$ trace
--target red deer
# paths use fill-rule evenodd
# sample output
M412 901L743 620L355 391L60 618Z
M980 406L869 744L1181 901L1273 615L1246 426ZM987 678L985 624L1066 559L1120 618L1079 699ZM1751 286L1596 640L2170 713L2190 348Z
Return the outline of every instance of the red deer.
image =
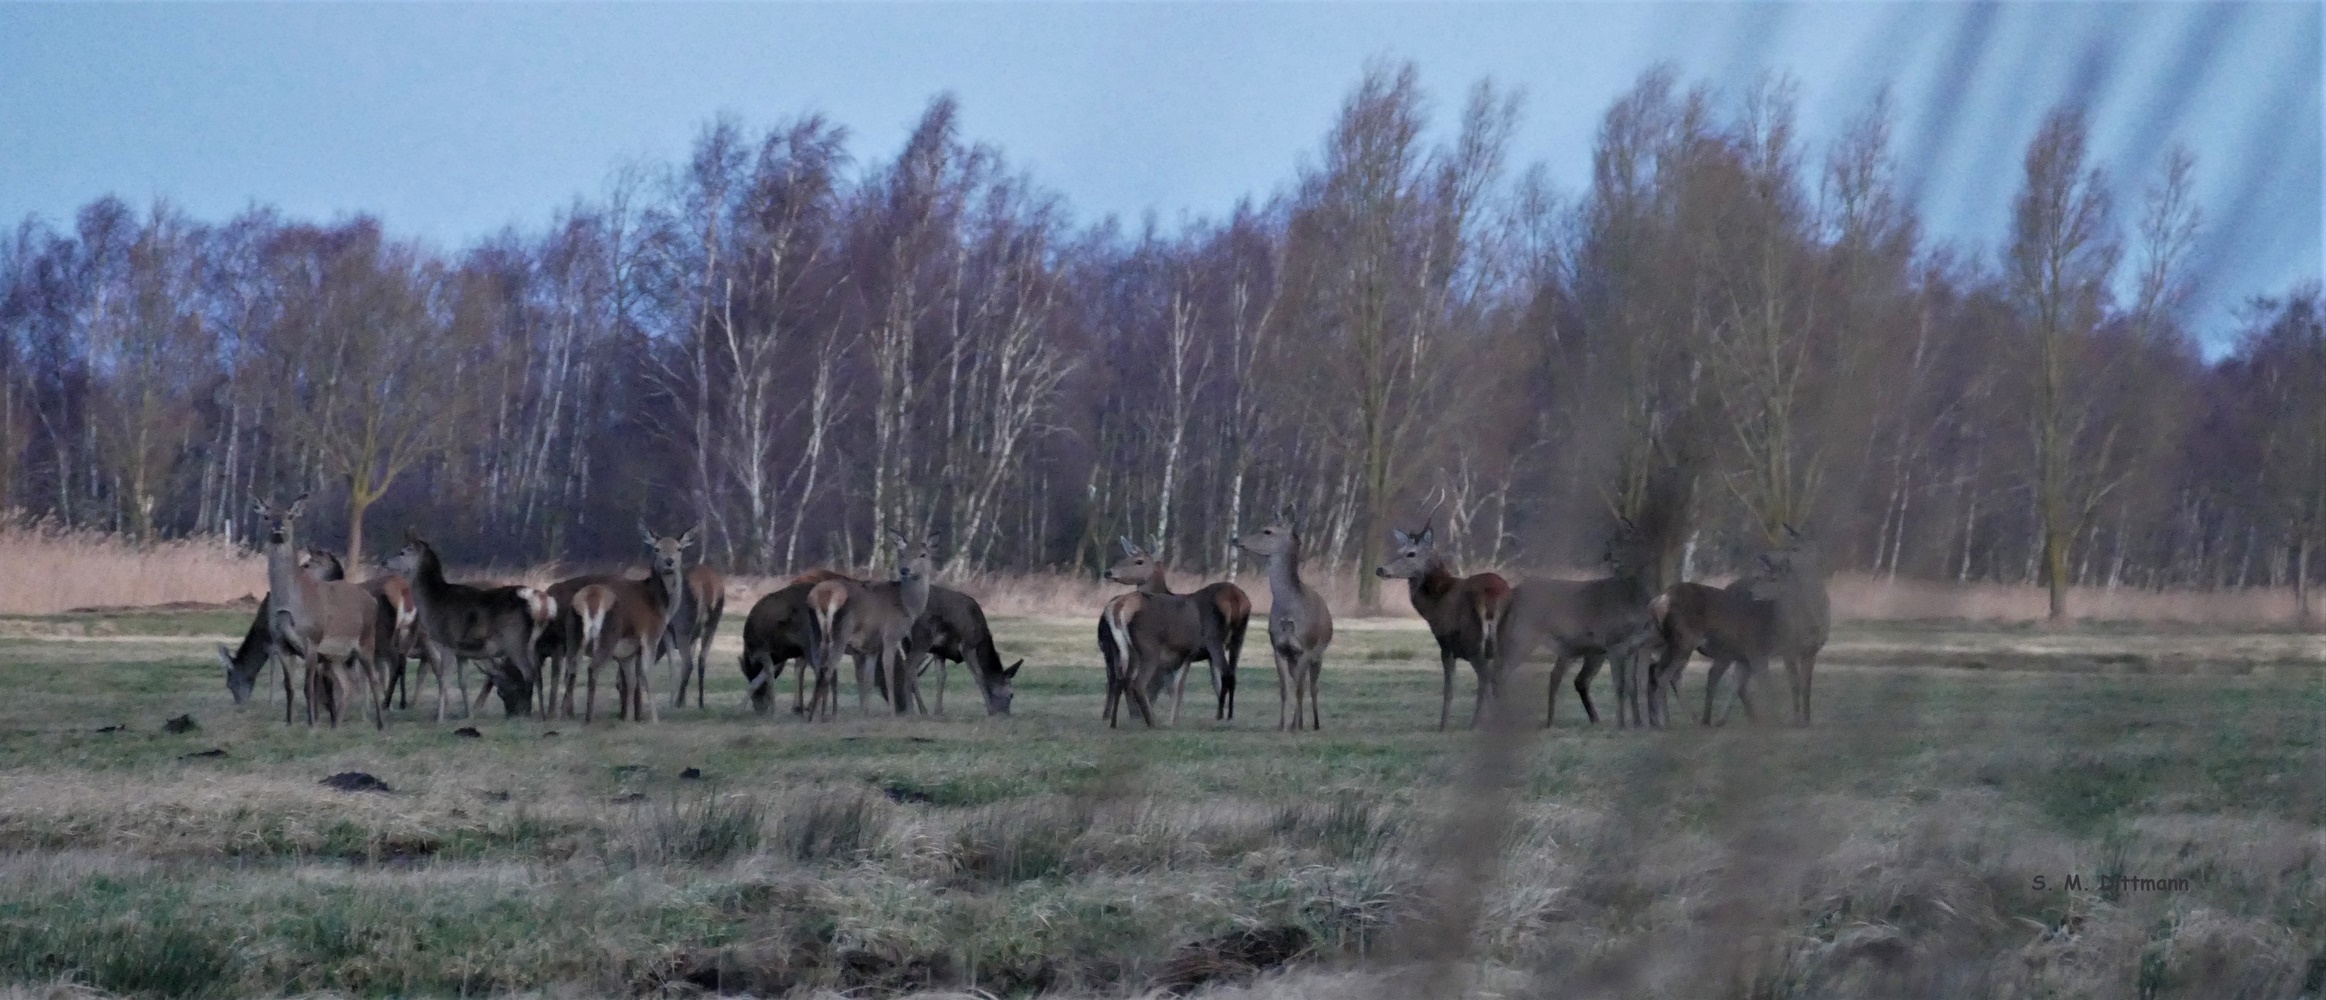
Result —
M726 582L724 575L710 566L698 564L685 573L685 610L673 618L665 645L678 651L680 672L673 707L683 707L691 679L696 695L697 708L704 707L708 654L724 610Z
M1107 696L1104 716L1110 726L1116 724L1119 702L1136 676L1142 692L1131 699L1151 727L1152 700L1176 674L1171 725L1177 725L1189 669L1197 661L1209 663L1215 698L1215 721L1231 720L1237 665L1250 613L1250 598L1236 585L1220 581L1186 595L1175 595L1168 589L1168 566L1126 538L1119 539L1126 556L1107 571L1107 579L1136 587L1134 592L1111 599L1100 620L1098 639L1107 674ZM1124 656L1128 648L1156 655L1146 658Z
M1416 534L1392 529L1396 549L1392 560L1374 571L1383 579L1406 579L1412 605L1428 625L1440 649L1443 678L1439 730L1448 728L1457 660L1467 660L1478 677L1478 696L1472 719L1473 729L1480 723L1490 685L1488 675L1493 668L1493 646L1500 619L1511 594L1511 586L1499 574L1485 573L1457 578L1434 547L1434 528L1426 527Z
M809 705L809 718L835 716L838 696L836 657L845 654L855 659L859 711L868 713L872 681L867 674L867 657L871 658L882 678L881 687L897 713L909 712L916 703L917 683L909 671L906 646L915 624L928 604L933 561L929 542L913 548L899 535L900 573L895 581L868 584L840 577L819 583L810 591L809 602L816 629L816 689Z
M1014 680L1024 660L1003 668L982 607L973 597L956 590L931 584L923 613L916 619L907 642L908 660L917 664L911 669L916 678L927 670L933 660L939 671L936 712L942 714L948 663L962 663L969 667L989 715L1009 716L1014 696Z
M437 692L436 722L444 721L446 705L445 675L448 670L458 673L460 660L479 660L509 715L532 712L533 687L539 677L532 645L540 626L528 588L509 586L486 588L450 583L444 576L441 559L432 546L408 528L405 546L386 563L390 570L404 576L411 586L422 659L435 676ZM473 711L463 692L463 710Z
M1321 712L1317 703L1317 687L1324 655L1333 635L1332 616L1322 595L1305 585L1298 574L1302 545L1287 513L1278 524L1262 527L1257 533L1231 538L1232 543L1248 552L1267 557L1272 604L1269 622L1269 638L1279 677L1280 701L1279 729L1302 729L1301 706L1305 699L1312 729L1321 729ZM1287 704L1292 714L1286 719Z
M616 661L616 680L621 708L617 715L643 721L658 721L658 710L651 696L650 678L672 621L685 613L687 586L683 563L684 551L695 543L695 531L691 529L677 538L658 536L641 524L640 533L651 552L650 575L644 582L619 578L592 583L576 591L574 612L581 625L580 650L591 656L583 717L585 724L593 720L598 672L609 657Z
M261 601L241 643L232 649L220 643L216 649L226 672L226 683L236 705L247 704L262 671L295 654L275 644L272 608L274 598L271 590ZM300 553L299 566L318 580L333 581L344 579L343 566L335 556L319 561L312 556L322 550L305 550ZM290 723L297 701L290 672L280 671L285 695L286 724Z
M300 656L309 700L308 722L314 723L320 684L329 684L332 693L326 705L331 726L338 726L344 708L357 703L370 706L376 729L385 726L371 683L380 622L378 599L353 583L319 580L299 568L294 550L294 525L308 497L303 493L285 511L263 502L256 507L268 525L267 556L274 644ZM362 702L349 701L360 692Z
M807 599L817 584L847 577L829 569L813 569L794 576L785 586L759 599L751 608L743 629L743 653L739 662L754 710L763 714L771 709L774 682L788 663L796 659L808 664L795 672L795 714L806 714L805 681L814 660L815 624Z
M1692 654L1701 652L1711 659L1702 723L1711 726L1720 681L1731 665L1742 666L1735 690L1749 720L1756 717L1749 693L1751 680L1764 673L1771 659L1784 659L1794 721L1809 724L1811 683L1816 658L1829 634L1830 606L1815 548L1803 534L1784 524L1789 544L1761 555L1753 572L1720 589L1694 583L1680 583L1655 600L1653 610L1665 650L1650 675L1650 717L1661 724L1667 714L1662 704L1667 691L1676 698L1681 677Z
M1640 718L1634 686L1634 660L1656 636L1650 608L1654 595L1645 579L1650 552L1635 526L1624 520L1602 555L1611 576L1591 581L1540 580L1523 582L1512 589L1497 630L1493 669L1489 673L1496 697L1503 683L1539 645L1551 644L1557 658L1550 679L1545 727L1552 725L1558 690L1575 659L1584 661L1575 681L1575 690L1591 722L1599 721L1588 687L1603 661L1614 660L1620 726L1629 715Z

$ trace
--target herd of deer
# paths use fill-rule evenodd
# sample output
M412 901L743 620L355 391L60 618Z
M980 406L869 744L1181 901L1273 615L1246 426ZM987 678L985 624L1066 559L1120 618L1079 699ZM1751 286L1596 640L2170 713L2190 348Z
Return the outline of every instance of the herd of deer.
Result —
M270 589L239 648L218 647L234 701L246 703L267 665L280 662L287 725L304 696L308 725L363 705L377 729L392 701L410 707L407 666L415 656L435 678L439 724L447 717L447 672L452 673L464 714L473 714L497 690L508 713L574 717L577 681L583 689L581 720L593 720L599 673L612 660L618 718L657 720L649 675L669 655L678 663L676 706L684 706L690 685L703 708L708 655L725 603L725 578L711 567L684 563L695 532L673 538L639 527L652 558L644 580L617 573L576 576L546 588L452 584L435 550L414 532L371 581L349 582L336 555L296 547L294 527L307 498L283 508L261 502ZM1546 644L1555 656L1544 725L1552 722L1559 685L1579 659L1575 689L1590 720L1599 720L1588 686L1603 664L1613 662L1618 724L1664 725L1688 659L1701 652L1711 660L1703 722L1712 724L1721 677L1736 666L1735 697L1752 718L1751 682L1774 661L1784 661L1796 722L1810 721L1810 674L1828 631L1829 607L1812 546L1788 526L1788 543L1761 556L1755 570L1723 589L1685 582L1658 594L1645 582L1646 546L1626 521L1602 555L1610 574L1589 581L1539 580L1514 586L1495 573L1457 577L1433 545L1433 530L1396 531L1393 557L1374 573L1408 582L1410 600L1437 640L1444 677L1439 728L1449 725L1457 660L1467 661L1478 676L1475 727L1513 669ZM1003 668L982 608L969 595L933 583L932 544L898 538L899 567L893 580L863 580L821 568L801 574L755 603L744 625L741 669L755 710L770 711L776 678L796 659L794 712L812 720L836 717L839 656L853 658L859 712L877 692L898 713L931 711L919 681L933 664L938 671L935 711L942 714L947 668L967 665L991 714L1008 715L1021 660ZM1125 556L1106 577L1135 588L1107 602L1096 631L1107 679L1103 720L1115 726L1125 701L1150 728L1157 723L1156 699L1170 688L1175 725L1194 663L1208 664L1219 722L1234 718L1237 663L1254 603L1235 583L1217 582L1185 595L1170 591L1163 561L1124 538ZM1326 600L1300 577L1301 542L1288 517L1231 541L1266 562L1271 601L1267 640L1279 675L1279 729L1322 728L1317 686L1334 625ZM471 703L464 668L479 664L483 684Z

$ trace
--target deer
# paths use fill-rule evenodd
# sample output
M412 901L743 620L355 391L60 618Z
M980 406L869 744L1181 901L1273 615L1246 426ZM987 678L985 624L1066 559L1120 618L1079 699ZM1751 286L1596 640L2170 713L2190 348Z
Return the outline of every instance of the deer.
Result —
M618 717L658 723L658 712L651 695L650 678L655 662L668 647L665 640L673 621L687 614L688 587L683 562L685 550L695 545L696 532L693 528L676 538L658 536L641 522L638 529L651 554L649 578L643 581L616 578L590 583L576 592L571 606L581 623L580 648L590 656L583 721L593 721L598 673L607 659L615 659L620 706Z
M1482 700L1497 696L1503 681L1538 647L1548 642L1556 653L1546 705L1545 728L1553 725L1558 689L1576 659L1583 663L1574 687L1591 722L1599 721L1588 687L1604 660L1615 661L1619 726L1629 717L1644 722L1638 709L1632 662L1656 636L1650 606L1655 596L1645 579L1648 545L1630 520L1621 520L1601 558L1611 575L1590 581L1531 580L1512 587L1497 629L1492 669L1487 675L1494 691L1482 694Z
M901 535L895 536L901 558L898 578L885 583L865 583L844 578L825 580L810 590L809 602L816 629L816 688L807 717L814 719L820 710L827 720L837 714L837 678L835 657L844 653L855 658L859 712L868 713L870 681L866 672L867 656L872 658L882 678L882 689L900 715L915 705L917 684L907 669L906 646L915 625L928 604L932 566L931 544L925 541L913 550Z
M1443 677L1439 731L1448 729L1457 660L1467 660L1478 678L1478 695L1471 724L1474 729L1479 724L1490 685L1495 640L1501 618L1510 599L1511 587L1501 575L1489 572L1460 578L1450 571L1434 544L1434 527L1425 525L1419 533L1392 529L1395 551L1391 561L1374 569L1378 578L1406 580L1412 606L1427 624L1440 649Z
M220 643L216 648L223 666L230 695L237 706L247 703L262 672L279 660L295 655L276 644L271 609L275 599L271 590L261 600L243 639L234 649ZM314 560L313 554L323 550L302 550L299 559L300 568L320 581L344 580L343 566L335 556L323 561ZM284 670L282 678L286 699L286 724L290 723L296 702L289 673Z
M933 663L938 669L936 712L943 715L948 664L964 663L979 686L988 716L1009 716L1014 696L1014 679L1025 662L1022 658L1004 669L982 608L974 598L957 590L932 584L923 612L916 620L907 641L908 659L914 664L910 669L917 680Z
M791 660L807 661L795 674L795 715L806 715L805 680L815 660L816 629L808 598L817 584L849 577L828 569L813 569L795 576L785 586L760 598L749 611L743 630L743 653L739 662L754 710L765 715L771 708L773 693L772 684Z
M446 716L445 675L448 669L457 673L463 660L484 661L490 688L499 690L506 711L511 715L530 713L538 671L534 657L534 640L543 624L535 616L541 605L531 588L508 586L487 588L451 583L445 577L438 552L414 530L407 527L404 547L388 560L387 567L409 581L423 660L435 676L437 692L436 722L442 723ZM463 691L463 711L475 712ZM481 704L486 691L480 690L477 703Z
M1711 726L1720 680L1732 665L1742 667L1735 690L1749 721L1757 718L1749 695L1750 681L1764 671L1772 658L1785 661L1793 721L1806 726L1811 720L1811 681L1815 660L1830 632L1830 603L1815 550L1808 537L1788 524L1781 524L1787 543L1760 556L1753 571L1721 589L1691 582L1678 584L1654 600L1652 608L1664 648L1649 677L1650 718L1663 721L1666 690L1675 698L1689 657L1701 651L1711 659L1702 724Z
M1119 701L1135 678L1142 691L1131 700L1152 727L1151 704L1164 683L1176 676L1171 725L1178 723L1189 667L1198 660L1209 663L1215 699L1215 721L1231 720L1238 661L1252 606L1247 595L1233 583L1215 582L1187 595L1175 595L1168 589L1168 565L1124 536L1120 538L1126 556L1105 572L1108 580L1134 586L1135 591L1110 600L1099 621L1099 644L1107 672L1108 692L1104 716L1111 727L1116 723ZM1126 650L1160 654L1147 662L1124 655Z
M345 580L319 580L299 567L294 544L294 526L309 496L303 492L287 509L278 509L269 501L254 505L269 527L266 545L270 591L269 609L275 645L300 656L309 702L308 723L314 723L319 682L332 686L326 713L333 728L337 727L349 697L360 690L377 730L385 723L370 684L380 622L378 598Z
M1254 534L1233 536L1230 543L1247 552L1266 557L1272 603L1269 620L1269 638L1278 673L1280 697L1278 729L1302 729L1302 703L1305 698L1311 728L1321 730L1321 712L1317 703L1317 686L1324 656L1333 636L1332 616L1323 597L1299 578L1302 544L1292 524L1292 515L1287 511L1276 524L1265 526ZM1287 696L1291 714L1286 718Z
M679 652L680 673L673 707L683 707L691 680L695 689L697 708L703 708L707 682L708 654L724 610L726 577L709 565L698 564L686 570L686 612L673 619L664 645Z

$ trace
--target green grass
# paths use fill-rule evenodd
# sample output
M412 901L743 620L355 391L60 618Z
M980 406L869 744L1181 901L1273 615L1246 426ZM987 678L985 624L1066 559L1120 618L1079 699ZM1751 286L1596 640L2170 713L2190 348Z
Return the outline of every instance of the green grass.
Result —
M387 732L282 725L280 705L231 706L210 647L232 616L198 613L78 620L76 636L0 641L0 983L72 982L133 995L647 993L670 989L1112 993L1254 972L1196 946L1271 927L1313 944L1310 970L1257 989L1336 996L1353 976L1396 976L1450 947L1496 988L1566 982L1578 994L1746 997L1965 995L2256 997L2319 995L2326 961L2326 686L2319 667L2175 671L2171 652L2208 635L2110 626L2058 635L1917 625L1844 630L1817 677L1818 725L1617 730L1604 674L1595 688L1608 722L1586 725L1571 690L1560 691L1558 728L1487 736L1435 732L1440 677L1432 642L1415 630L1344 629L1324 669L1324 732L1276 733L1273 674L1252 642L1233 723L1214 723L1208 680L1195 676L1177 729L1106 728L1088 626L996 621L1005 659L1027 656L1013 718L986 718L961 677L943 719L858 716L851 691L833 725L748 713L731 648L714 655L709 709L664 707L660 726L479 718L482 739L458 739L425 708L392 711ZM2022 669L1968 669L1955 653L1902 663L1896 642L1957 650L2012 649ZM346 769L379 775L393 794L345 794L316 783ZM2186 892L2102 891L2098 875L2190 880ZM1536 669L1511 694L1539 724L1544 692ZM1674 716L1691 721L1703 698L1700 663ZM1462 666L1453 714L1467 721L1473 676ZM2143 672L2090 669L2138 651ZM183 712L202 728L173 736L161 722ZM1773 677L1762 703L1781 711L1783 679ZM1706 948L1704 934L1762 944Z

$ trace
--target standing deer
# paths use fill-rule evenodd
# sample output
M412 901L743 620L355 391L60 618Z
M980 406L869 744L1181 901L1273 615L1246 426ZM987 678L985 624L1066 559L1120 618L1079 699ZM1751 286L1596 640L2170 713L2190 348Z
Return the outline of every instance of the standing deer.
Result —
M869 692L873 684L866 671L867 657L871 657L881 676L881 688L899 714L912 710L918 686L907 667L906 645L929 600L929 577L933 571L932 546L925 541L907 554L909 543L901 536L896 536L901 558L897 580L880 583L864 583L840 577L819 583L810 591L809 602L816 626L816 688L808 713L812 720L820 710L827 719L836 715L837 695L836 657L845 653L855 660L859 711L869 714Z
M1466 577L1454 576L1434 546L1434 528L1426 527L1416 534L1392 529L1396 550L1390 562L1375 569L1378 578L1407 580L1411 604L1427 623L1440 649L1443 678L1439 731L1448 728L1457 660L1467 660L1478 677L1478 696L1472 719L1473 729L1479 724L1490 684L1495 639L1501 617L1510 598L1511 587L1502 576L1489 572Z
M231 696L237 705L246 704L262 672L294 654L275 643L272 607L276 599L271 591L261 599L253 619L240 643L231 649L223 644L217 645L217 652L226 671L226 682ZM336 557L320 562L312 558L313 553L322 550L305 550L300 553L299 564L302 570L319 580L334 581L344 579L343 566ZM286 724L290 723L297 700L293 695L292 680L287 670L281 673L286 699Z
M1262 527L1257 533L1233 537L1230 542L1248 552L1267 557L1272 604L1269 621L1269 638L1279 677L1280 693L1279 729L1302 729L1301 706L1305 697L1312 728L1321 730L1321 712L1317 703L1317 686L1324 655L1333 635L1332 616L1321 594L1304 584L1299 575L1301 544L1287 513L1278 524ZM1285 715L1288 695L1291 714L1288 721Z
M1656 599L1653 608L1665 649L1650 677L1650 711L1660 721L1666 713L1661 704L1666 689L1676 698L1681 676L1692 653L1702 652L1711 659L1702 724L1711 725L1720 680L1732 664L1742 668L1735 690L1749 720L1757 718L1749 694L1751 680L1763 674L1772 658L1785 661L1793 721L1805 725L1811 721L1811 683L1816 657L1829 637L1830 605L1816 551L1808 537L1786 524L1787 544L1761 555L1755 571L1720 589L1694 583L1680 583Z
M284 511L262 501L256 509L268 524L267 556L274 644L300 655L309 702L309 724L313 725L319 683L328 683L332 689L327 708L330 724L336 729L344 709L360 691L363 704L371 707L376 730L385 724L371 688L372 658L378 639L380 601L355 583L319 580L298 567L293 538L295 521L301 514L308 495L302 494Z
M575 594L574 609L582 624L580 648L591 656L583 718L585 724L593 720L598 672L609 657L616 661L616 682L622 709L617 714L635 720L658 721L658 712L650 692L650 678L672 622L687 614L688 588L683 562L685 550L696 542L693 528L676 539L657 535L640 523L640 534L651 552L650 576L644 582L617 578L589 584Z
M1630 521L1622 521L1602 556L1611 576L1591 581L1531 580L1512 588L1497 630L1490 680L1497 696L1502 684L1538 646L1549 643L1557 656L1550 680L1545 726L1552 724L1559 687L1576 658L1583 661L1574 687L1591 722L1599 719L1588 688L1603 661L1613 659L1615 666L1619 726L1629 717L1645 721L1638 708L1633 661L1656 636L1650 606L1655 596L1645 579L1650 555L1645 541Z
M708 654L724 610L726 579L717 569L699 563L686 571L686 612L674 617L664 643L678 652L680 672L673 706L683 708L691 679L696 693L697 708L704 707Z
M1014 695L1013 682L1024 660L1003 668L982 607L973 597L956 590L931 584L923 613L917 618L907 641L908 658L914 665L909 669L917 679L933 662L939 670L936 711L942 715L948 663L966 664L979 687L988 715L1009 715Z
M1119 702L1136 678L1142 692L1131 699L1151 727L1152 698L1176 675L1171 724L1177 726L1189 667L1198 660L1209 664L1215 697L1215 722L1231 719L1237 664L1250 613L1250 599L1234 583L1213 583L1187 595L1175 595L1168 589L1168 566L1126 537L1119 539L1126 555L1106 572L1107 579L1136 587L1134 592L1111 599L1100 620L1098 639L1108 680L1105 717L1111 727L1116 723ZM1129 656L1126 650L1154 655Z
M815 662L816 627L808 597L818 583L849 578L829 569L815 569L797 575L783 587L760 598L750 610L743 628L743 652L739 662L754 710L765 715L772 705L773 683L791 660L806 661L795 673L795 714L806 715L805 681Z
M406 529L406 544L386 565L410 582L423 661L435 676L437 692L436 722L443 723L446 713L445 672L460 670L460 660L482 660L491 686L499 691L506 711L511 715L530 713L538 673L533 648L539 625L535 618L537 602L529 588L510 586L486 588L450 583L444 576L441 559L435 550L413 530ZM463 692L463 711L474 711Z

